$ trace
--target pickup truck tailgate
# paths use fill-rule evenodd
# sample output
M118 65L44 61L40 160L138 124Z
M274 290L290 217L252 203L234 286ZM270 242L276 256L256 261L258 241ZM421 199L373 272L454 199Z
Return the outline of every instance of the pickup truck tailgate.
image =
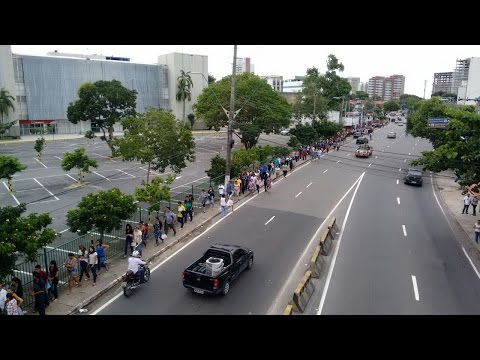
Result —
M184 273L184 283L185 285L189 285L195 289L199 289L204 290L208 292L214 291L213 286L213 284L214 278L204 275L200 273L193 272L187 269Z

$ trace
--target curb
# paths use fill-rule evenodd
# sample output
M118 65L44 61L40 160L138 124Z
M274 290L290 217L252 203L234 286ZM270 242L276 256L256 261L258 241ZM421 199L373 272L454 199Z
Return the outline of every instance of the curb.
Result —
M121 282L123 275L122 275L110 282L107 286L100 290L95 294L84 300L80 303L73 307L66 315L73 315L79 311L82 308L87 306L100 297L109 291L119 283ZM206 220L205 220L196 227L185 233L155 253L145 260L148 264L150 262L180 242L186 237L193 233L199 228L210 222L221 214L215 211L215 215ZM307 160L302 163L296 166L295 169L299 169L304 166L310 163L312 160ZM246 195L242 200L251 197L253 193ZM271 182L274 183L279 179L284 178L280 176Z

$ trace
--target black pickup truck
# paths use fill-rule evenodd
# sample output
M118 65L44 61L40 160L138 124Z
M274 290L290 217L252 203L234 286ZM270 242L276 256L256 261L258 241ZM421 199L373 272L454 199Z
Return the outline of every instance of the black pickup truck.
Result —
M215 244L208 249L201 258L186 268L182 275L183 286L191 289L195 292L201 294L210 294L214 295L218 294L227 295L230 289L231 282L235 280L242 271L246 269L250 269L253 265L253 251L247 248L235 245Z

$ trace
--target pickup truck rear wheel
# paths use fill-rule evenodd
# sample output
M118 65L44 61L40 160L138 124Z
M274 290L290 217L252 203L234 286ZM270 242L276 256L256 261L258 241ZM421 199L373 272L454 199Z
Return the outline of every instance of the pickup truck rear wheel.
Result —
M226 280L223 287L221 294L224 296L226 296L228 293L230 288L230 284L229 280Z

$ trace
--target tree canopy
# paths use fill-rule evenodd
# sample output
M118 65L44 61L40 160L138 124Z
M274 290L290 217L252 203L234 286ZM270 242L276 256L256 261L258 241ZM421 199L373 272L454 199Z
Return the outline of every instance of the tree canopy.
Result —
M137 209L132 195L123 194L118 188L114 188L107 191L100 191L96 193L90 193L83 197L77 207L67 212L67 224L72 232L78 232L81 234L85 234L95 228L100 232L102 239L106 232L110 232L114 229L120 229L122 224L122 220L129 219Z
M4 116L8 114L10 110L15 110L14 103L15 99L9 92L9 91L2 87L0 90L0 106L1 124L3 124L4 120Z
M51 217L45 213L42 214L32 213L27 216L21 216L26 210L26 204L20 204L19 206L13 207L9 206L0 208L0 280L11 274L19 257L24 256L30 261L36 261L39 249L53 242L56 237L56 231L46 227L52 223Z
M400 108L399 102L394 100L389 100L391 101L387 101L383 104L383 108L385 112L387 112L398 111Z
M83 173L90 173L90 167L97 168L97 164L96 160L89 158L85 153L85 148L77 148L72 153L66 152L63 157L62 161L61 166L64 171L69 171L74 168L78 169L79 173L79 181L83 183L84 179Z
M283 98L268 85L266 81L251 73L244 73L236 77L235 108L236 114L233 125L236 134L240 139L245 148L251 148L257 143L261 132L269 133L289 125L291 116L290 107L284 98ZM227 76L221 80L211 84L203 90L193 107L197 118L203 119L207 127L212 127L217 131L228 124L228 117L222 108L229 109L230 97L231 76Z
M20 172L26 169L27 167L21 163L18 159L13 157L14 156L6 155L0 155L0 179L4 178L6 179L10 182L12 179L14 174L18 172Z
M156 177L152 180L150 184L142 180L141 187L135 188L134 193L138 201L150 203L148 209L150 212L157 211L157 212L161 210L160 206L162 201L170 201L171 197L170 189L169 185L172 184L175 178L173 176L169 176L165 179L160 177Z
M130 90L124 87L118 80L106 81L101 80L94 83L85 83L81 85L78 91L78 95L79 99L70 103L67 109L67 117L70 122L76 124L80 121L86 121L90 120L92 124L98 126L103 132L103 138L107 143L114 157L115 154L113 144L113 140L114 124L127 116L135 116L136 100L136 90ZM106 130L108 133L108 138L106 135Z
M116 139L114 143L124 160L130 161L136 160L149 165L149 173L151 168L162 173L169 167L173 172L178 173L187 166L186 161L195 162L195 142L191 131L186 124L177 122L172 112L166 112L161 109L149 109L143 114L141 114L137 117L128 117L122 120L122 124L124 128L124 137Z

